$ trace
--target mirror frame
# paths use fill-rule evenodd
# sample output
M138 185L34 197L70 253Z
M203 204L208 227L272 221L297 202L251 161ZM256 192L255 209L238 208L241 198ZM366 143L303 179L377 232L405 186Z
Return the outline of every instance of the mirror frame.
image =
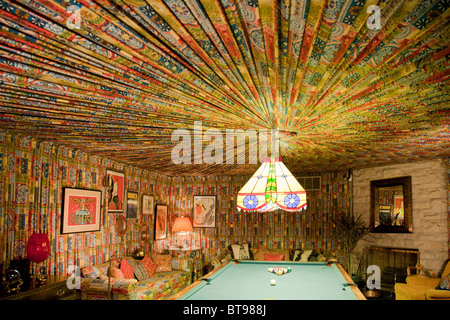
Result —
M370 218L370 228L371 232L376 233L412 233L412 191L411 176L407 176L405 177L394 178L390 179L376 180L370 182L371 193L370 194L371 207ZM379 188L397 186L401 184L403 188L404 222L404 226L389 226L381 225L375 226L375 218L378 213L375 208L377 201L379 197Z

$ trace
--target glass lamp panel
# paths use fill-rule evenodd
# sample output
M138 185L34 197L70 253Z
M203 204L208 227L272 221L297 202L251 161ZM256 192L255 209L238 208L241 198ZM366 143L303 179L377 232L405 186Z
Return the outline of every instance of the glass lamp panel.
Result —
M250 195L238 195L237 200L237 204L238 208L248 211L254 211L258 210L258 211L266 205L264 194L258 195L248 194Z
M266 163L263 163L261 166L249 180L241 189L238 194L244 194L257 193L264 192L267 180L267 172L265 175L264 172L269 170L265 170ZM260 177L262 178L257 178Z
M256 176L260 175L264 177L267 177L269 173L270 166L270 162L264 162L254 175L255 176L256 174Z
M291 189L286 179L282 177L278 177L276 178L277 184L277 191L279 194L286 193L291 191Z

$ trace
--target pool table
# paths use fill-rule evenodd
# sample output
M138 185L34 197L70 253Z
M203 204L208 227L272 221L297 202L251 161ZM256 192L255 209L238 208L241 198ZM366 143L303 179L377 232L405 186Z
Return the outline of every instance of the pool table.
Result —
M241 260L228 262L221 267L211 272L175 295L172 299L189 300L318 300L365 300L364 296L339 263L328 266L326 262L306 262ZM282 275L276 275L268 268L289 267L291 271ZM276 283L271 283L273 279Z

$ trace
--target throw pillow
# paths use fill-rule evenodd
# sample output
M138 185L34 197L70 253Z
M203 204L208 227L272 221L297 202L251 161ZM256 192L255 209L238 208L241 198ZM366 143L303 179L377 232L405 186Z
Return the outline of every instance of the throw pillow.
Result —
M266 253L264 256L264 260L267 261L283 261L285 255L283 254L270 254Z
M326 257L324 255L320 254L317 256L317 260L318 262L322 262L326 261Z
M318 261L319 252L315 250L312 250L312 251L308 259L308 261Z
M440 282L439 285L436 289L441 290L450 290L450 274L449 274L443 278Z
M232 259L231 255L229 254L228 254L223 258L221 258L223 259L219 262L224 263Z
M98 267L93 266L88 266L83 268L81 268L83 277L90 278L99 278L97 277L103 273L97 268Z
M243 260L250 260L250 251L249 244L247 243L243 244L235 244L231 245L232 255L234 259Z
M158 254L152 254L152 259L157 265L156 272L161 272L172 271L171 262L171 257L170 255Z
M114 259L110 261L109 261L99 264L96 265L96 266L100 271L102 273L107 276L109 268L111 265L116 267L119 268L120 264L120 260Z
M303 251L300 249L294 249L296 250L292 250L290 256L290 260L293 261L300 261L300 259L302 255Z
M270 253L269 249L266 246L262 245L257 249L257 250L255 254L254 255L254 260L261 261L265 260L264 259L264 254L269 253Z
M125 279L134 279L134 272L133 268L128 262L125 258L122 258L120 269L122 272Z
M305 250L301 255L301 257L299 261L302 262L307 262L311 254L312 254L313 250Z
M109 271L108 273L110 277L119 279L123 279L124 277L124 276L121 270L113 266L109 269Z
M149 275L148 275L144 266L145 265L140 264L138 265L136 265L134 269L134 273L137 279L138 280L140 281L145 280L149 278Z
M144 266L145 269L149 277L153 277L158 266L148 255L147 253L141 261L140 260L140 265Z

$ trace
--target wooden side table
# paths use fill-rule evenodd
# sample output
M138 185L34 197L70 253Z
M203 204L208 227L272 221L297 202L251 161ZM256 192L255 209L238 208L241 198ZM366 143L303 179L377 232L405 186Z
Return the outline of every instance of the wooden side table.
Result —
M28 287L17 293L9 294L2 294L0 297L1 300L76 300L76 289L69 289L66 282L68 277L64 276L48 276L46 283L40 284L34 278Z

